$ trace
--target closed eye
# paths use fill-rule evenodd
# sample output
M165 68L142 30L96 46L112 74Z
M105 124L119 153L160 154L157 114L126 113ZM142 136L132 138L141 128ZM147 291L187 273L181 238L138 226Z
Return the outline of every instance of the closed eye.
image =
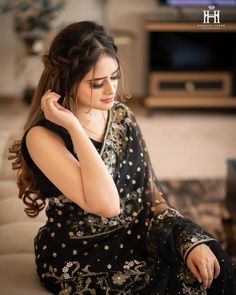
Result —
M98 89L104 86L104 83L98 83L100 84L96 83L94 83L89 86L94 89ZM119 73L111 77L111 80L116 80L120 79L120 74Z

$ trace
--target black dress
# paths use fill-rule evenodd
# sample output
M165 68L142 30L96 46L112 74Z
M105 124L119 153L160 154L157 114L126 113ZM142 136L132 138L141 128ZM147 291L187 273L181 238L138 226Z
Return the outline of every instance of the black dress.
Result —
M139 128L131 111L121 103L118 103L110 110L104 142L100 143L92 140L113 178L120 194L121 215L111 218L103 218L87 212L74 203L58 190L33 162L27 150L26 143L26 133L22 140L22 154L26 162L35 175L39 189L49 201L46 210L47 219L46 224L40 228L34 242L38 276L45 287L54 294L104 294L108 295L115 294L175 295L180 294L202 295L207 294L224 294L231 295L236 294L232 272L232 266L229 258L212 236L199 226L184 218L174 209L165 210L155 216L151 198L158 193L163 193L156 179L150 163L146 146ZM186 258L191 249L202 242L208 244L216 255L221 265L221 274L208 291L204 290L191 273L186 265ZM43 126L56 133L63 139L68 150L76 157L70 136L65 129L46 120L42 120L37 125Z

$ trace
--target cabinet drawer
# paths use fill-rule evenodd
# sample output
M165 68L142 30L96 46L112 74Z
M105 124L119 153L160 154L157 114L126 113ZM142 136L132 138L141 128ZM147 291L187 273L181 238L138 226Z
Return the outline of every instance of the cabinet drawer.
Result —
M150 74L149 85L150 95L154 96L179 97L195 97L199 96L212 97L226 97L232 95L232 77L230 72L163 72L151 72Z

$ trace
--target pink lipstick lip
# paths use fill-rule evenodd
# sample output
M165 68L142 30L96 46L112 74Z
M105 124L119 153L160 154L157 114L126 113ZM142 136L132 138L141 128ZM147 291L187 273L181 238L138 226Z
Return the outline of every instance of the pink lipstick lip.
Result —
M111 98L107 98L100 101L104 102L109 103L107 102L111 102L115 99L112 97Z

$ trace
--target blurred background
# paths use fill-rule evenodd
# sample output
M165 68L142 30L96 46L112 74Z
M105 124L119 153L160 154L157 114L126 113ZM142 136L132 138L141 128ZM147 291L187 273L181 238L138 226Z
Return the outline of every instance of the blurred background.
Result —
M1 41L0 62L1 66L0 77L0 190L2 217L0 232L0 239L6 241L0 250L0 254L15 253L16 249L9 249L5 225L28 220L20 214L18 204L15 176L7 159L9 146L13 141L21 136L33 94L42 70L41 55L46 52L52 39L61 28L73 22L84 20L92 20L103 24L112 35L118 47L119 56L125 72L125 87L133 96L127 103L134 112L142 130L158 178L169 195L170 201L183 213L204 226L218 238L224 247L232 257L236 256L235 244L236 176L236 55L236 0L211 1L207 0L46 0L39 1L27 0L0 0L0 23ZM32 239L37 227L19 248L25 253L29 253L25 244ZM15 209L14 213L6 216L7 206ZM9 200L14 199L14 206ZM42 222L44 217L36 221Z

